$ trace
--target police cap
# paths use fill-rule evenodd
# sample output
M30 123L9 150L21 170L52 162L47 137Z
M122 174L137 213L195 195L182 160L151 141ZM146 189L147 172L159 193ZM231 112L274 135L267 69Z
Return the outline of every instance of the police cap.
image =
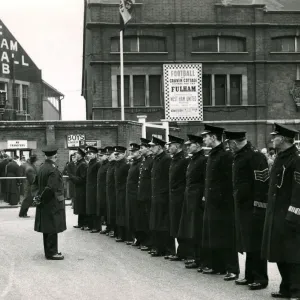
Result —
M184 143L184 139L171 135L168 135L169 139L169 142L165 144L169 145L173 143L183 144Z
M291 127L284 125L276 123L274 123L274 131L269 134L274 135L279 135L290 138L295 138L296 134L300 133L299 132L299 131Z
M204 124L205 128L204 127L204 132L202 132L202 135L209 134L221 134L219 135L223 134L224 130L224 128L210 125L208 124Z
M190 134L186 135L188 136L188 141L184 143L187 145L189 145L193 143L197 143L202 144L203 142L203 137L201 136Z
M245 139L246 137L246 131L225 131L226 141L229 140L236 140Z
M42 150L42 152L44 152L46 156L50 157L51 156L55 156L53 155L57 154L58 148L54 145L47 145L49 146L45 146Z
M136 151L140 150L140 145L139 145L136 143L131 143L130 146L129 151L133 152Z
M151 142L151 141L145 138L140 138L141 144L141 146L150 147L149 143Z
M150 146L161 145L159 146L163 147L167 144L166 143L165 141L160 139L153 136L152 137L151 143L150 141L149 144Z

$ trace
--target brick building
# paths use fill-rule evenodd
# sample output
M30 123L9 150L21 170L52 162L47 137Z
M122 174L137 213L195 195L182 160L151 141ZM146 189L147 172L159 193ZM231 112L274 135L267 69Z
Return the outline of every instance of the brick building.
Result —
M1 120L9 120L13 121L22 120L61 120L61 101L65 96L43 80L42 79L42 72L35 64L2 21L0 19L0 91L6 101L5 110Z
M248 0L238 1L234 0L136 0L133 17L125 31L124 42L125 119L130 120L137 120L137 115L146 114L148 121L158 121L164 118L163 71L163 64L172 63L203 63L203 75L202 79L204 120L231 129L247 129L249 139L258 147L268 146L271 123L275 121L294 124L300 129L300 121L298 109L300 102L299 82L300 81L300 2L296 0L262 0L258 1ZM119 0L85 0L82 95L86 98L87 119L102 120L120 120L119 33L119 14L118 10ZM201 128L201 122L171 124L180 127L180 135L184 136L188 132L198 132Z

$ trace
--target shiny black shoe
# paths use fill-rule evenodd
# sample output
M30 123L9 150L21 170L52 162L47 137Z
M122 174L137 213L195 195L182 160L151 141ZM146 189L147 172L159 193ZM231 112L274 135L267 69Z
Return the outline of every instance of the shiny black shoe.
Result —
M60 253L59 253L55 254L56 255L46 257L47 260L63 260L64 258L64 256Z
M289 299L290 297L290 295L288 294L284 294L280 292L272 292L271 295L273 298L285 298Z
M235 284L240 285L248 285L254 283L252 282L251 282L245 278L241 279L239 279L235 280Z
M151 254L157 251L153 249L152 249L147 252L150 254Z
M214 275L218 273L219 272L214 270L211 268L206 268L208 267L204 268L202 272L203 274Z
M101 230L94 229L89 232L91 233L99 233L100 231Z
M203 273L203 267L199 267L197 270L198 273Z
M164 255L164 259L168 260L173 256L171 255L166 255L165 257Z
M157 251L153 252L151 254L152 257L158 257L163 256L163 254Z
M140 246L140 242L136 241L132 243L131 246L136 247Z
M168 259L171 261L181 261L181 258L176 255L172 256Z
M264 284L256 282L249 284L248 285L249 289L252 290L258 290L265 289L268 285L269 284Z
M140 250L143 251L147 251L151 250L149 247L145 246L141 246Z
M101 230L99 233L99 234L106 235L107 235L108 232L105 230Z
M123 242L125 241L121 238L116 238L115 241L118 242Z
M190 264L196 261L193 259L188 259L184 261L185 265Z
M236 280L238 277L238 275L233 273L227 272L225 276L224 275L224 279L225 281L229 281Z
M75 225L72 227L78 229L83 227L76 225Z
M131 241L126 241L126 245L132 245L134 243Z
M200 266L195 262L193 262L193 263L185 265L185 268L190 269L196 269Z

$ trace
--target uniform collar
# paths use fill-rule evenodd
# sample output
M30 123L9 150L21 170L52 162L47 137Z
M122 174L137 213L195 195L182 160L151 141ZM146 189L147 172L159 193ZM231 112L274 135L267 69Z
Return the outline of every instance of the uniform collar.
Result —
M173 160L177 160L183 158L184 157L184 153L185 152L181 151L177 153L172 157Z
M202 148L201 150L193 154L191 158L194 159L195 159L201 155L204 155L204 151Z
M296 146L294 145L289 148L283 151L278 153L277 157L285 157L298 152L298 150Z
M252 148L253 148L251 143L248 141L247 140L247 144L236 152L235 154L239 154Z
M225 144L221 143L219 145L212 149L211 150L209 153L212 154L216 153L222 150L224 150L224 145Z
M163 151L162 153L161 153L157 156L155 156L155 159L159 160L160 159L167 154Z

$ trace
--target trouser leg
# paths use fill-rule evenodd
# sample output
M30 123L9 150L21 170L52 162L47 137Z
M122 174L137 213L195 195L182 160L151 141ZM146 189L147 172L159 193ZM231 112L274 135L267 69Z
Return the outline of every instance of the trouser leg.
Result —
M245 270L245 278L249 283L253 283L254 282L253 269L253 257L251 252L247 253L246 253Z
M223 249L212 249L211 252L211 266L214 271L219 272L225 272L226 270L226 266L224 258L224 254L222 250Z
M43 235L44 249L45 255L46 257L50 257L58 253L58 237L56 233L50 234L44 233Z
M102 229L102 224L101 217L96 215L93 215L93 229L100 230Z
M177 238L178 247L177 248L177 256L183 259L187 257L188 247L188 245L185 239L179 238Z
M126 238L126 230L124 226L118 226L117 233L117 237L123 240L127 239Z
M240 274L239 262L238 258L238 254L236 250L234 249L224 249L224 256L223 256L226 269L227 272L236 274Z
M290 290L290 275L289 268L287 263L283 262L284 263L277 263L278 269L282 278L282 279L279 290L281 294L287 295L289 296L291 291Z
M298 298L300 297L300 264L290 264L288 265L288 269L290 280L290 289L291 297Z
M251 252L247 253L247 258L250 254L252 266L251 264L252 277L254 282L259 283L266 285L268 284L268 277L267 264L267 260L261 259L261 256L260 251L256 251L258 252Z

